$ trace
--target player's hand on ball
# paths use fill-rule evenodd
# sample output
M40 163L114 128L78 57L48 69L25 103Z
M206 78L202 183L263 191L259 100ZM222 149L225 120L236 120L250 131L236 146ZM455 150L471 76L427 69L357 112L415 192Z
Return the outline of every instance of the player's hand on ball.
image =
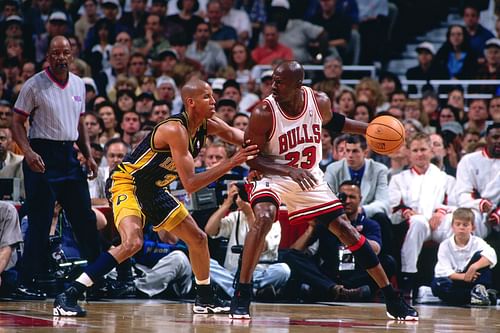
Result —
M309 190L315 187L317 183L317 182L313 174L307 170L303 169L296 168L290 167L289 173L289 177L291 177L294 181L298 183L302 190L305 191Z

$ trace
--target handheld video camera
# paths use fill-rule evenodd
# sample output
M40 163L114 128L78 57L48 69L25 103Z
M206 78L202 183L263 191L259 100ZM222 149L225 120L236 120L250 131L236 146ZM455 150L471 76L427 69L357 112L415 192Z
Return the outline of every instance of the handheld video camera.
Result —
M241 199L242 200L246 202L249 202L248 194L245 187L245 181L236 181L235 184L238 188L238 195ZM235 199L236 201L236 198Z

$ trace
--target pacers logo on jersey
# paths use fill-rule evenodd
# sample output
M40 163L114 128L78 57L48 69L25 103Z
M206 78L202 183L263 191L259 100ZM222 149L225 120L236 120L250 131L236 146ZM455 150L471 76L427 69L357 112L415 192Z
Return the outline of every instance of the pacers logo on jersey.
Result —
M128 196L125 194L120 194L117 199L116 205L118 205L116 206L120 205L120 203L127 200Z

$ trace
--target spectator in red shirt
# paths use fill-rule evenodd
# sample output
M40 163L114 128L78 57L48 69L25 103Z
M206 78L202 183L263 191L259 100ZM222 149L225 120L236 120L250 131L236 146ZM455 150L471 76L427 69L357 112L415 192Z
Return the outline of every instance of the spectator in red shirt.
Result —
M257 47L252 51L251 55L256 64L271 64L273 60L277 59L277 58L285 60L293 60L293 54L292 50L288 47L278 42L279 38L279 32L277 26L273 23L268 23L263 27L264 43L262 46Z

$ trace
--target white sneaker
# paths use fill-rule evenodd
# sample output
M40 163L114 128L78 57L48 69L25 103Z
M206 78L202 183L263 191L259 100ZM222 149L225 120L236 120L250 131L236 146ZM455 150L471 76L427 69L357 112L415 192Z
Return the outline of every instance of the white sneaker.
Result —
M439 298L433 295L431 287L427 286L420 286L418 290L418 294L417 303L434 303L441 302Z
M471 291L471 304L473 305L477 305L486 306L490 305L490 301L488 293L484 285L480 284L476 284Z

